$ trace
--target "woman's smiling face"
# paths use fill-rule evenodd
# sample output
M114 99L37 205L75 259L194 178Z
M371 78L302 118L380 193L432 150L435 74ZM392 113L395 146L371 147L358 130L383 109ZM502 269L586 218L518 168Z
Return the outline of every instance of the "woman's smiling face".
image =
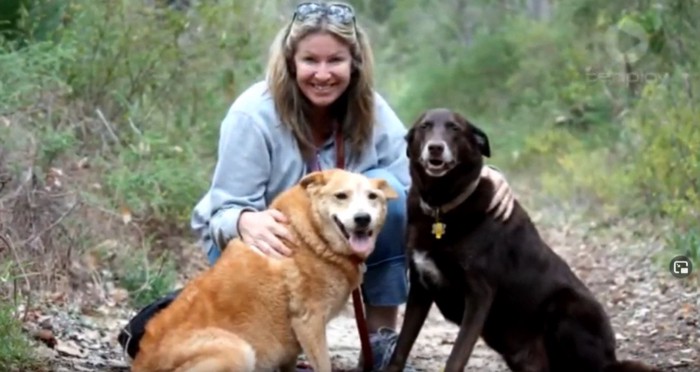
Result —
M301 91L313 105L319 108L328 107L342 95L350 84L352 65L352 58L349 46L344 43L329 33L322 32L308 35L299 41L293 60L296 72L296 81Z

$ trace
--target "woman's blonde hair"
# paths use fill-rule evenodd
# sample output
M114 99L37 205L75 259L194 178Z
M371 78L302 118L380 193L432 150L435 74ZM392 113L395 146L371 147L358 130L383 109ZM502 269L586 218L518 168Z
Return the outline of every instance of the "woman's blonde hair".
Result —
M349 46L352 57L351 78L347 90L333 105L332 109L341 126L344 139L349 142L352 152L346 152L346 158L359 156L367 143L371 141L374 123L373 56L367 35L354 21L347 24L336 22L321 11L302 20L296 18L279 31L270 48L270 56L267 68L267 82L272 95L277 112L282 123L291 130L297 141L303 156L307 160L314 156L315 147L307 115L310 105L296 83L293 59L299 41L313 33L326 32L336 37Z

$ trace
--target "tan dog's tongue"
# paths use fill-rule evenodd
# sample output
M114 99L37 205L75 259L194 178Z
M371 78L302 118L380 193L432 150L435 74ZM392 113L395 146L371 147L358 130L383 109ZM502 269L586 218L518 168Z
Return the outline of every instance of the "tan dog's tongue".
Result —
M368 236L357 236L356 234L352 234L349 240L352 250L357 253L365 253L369 251L372 247L372 243Z

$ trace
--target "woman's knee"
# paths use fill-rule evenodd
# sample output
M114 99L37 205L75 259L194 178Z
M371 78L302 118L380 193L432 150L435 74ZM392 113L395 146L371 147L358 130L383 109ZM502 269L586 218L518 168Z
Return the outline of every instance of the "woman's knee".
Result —
M376 169L364 173L366 177L384 179L397 192L398 197L389 201L387 207L387 214L384 225L377 238L376 246L374 251L370 256L367 262L368 267L386 261L404 257L405 252L404 241L403 237L405 236L407 220L406 211L406 192L402 184L390 173L382 169Z
M408 287L407 270L405 258L401 257L396 259L381 262L373 266L368 266L363 279L362 290L365 303L375 306L398 306L406 302L408 291Z
M213 266L217 260L218 260L221 255L221 251L218 247L217 245L212 243L207 253L207 256L210 266Z

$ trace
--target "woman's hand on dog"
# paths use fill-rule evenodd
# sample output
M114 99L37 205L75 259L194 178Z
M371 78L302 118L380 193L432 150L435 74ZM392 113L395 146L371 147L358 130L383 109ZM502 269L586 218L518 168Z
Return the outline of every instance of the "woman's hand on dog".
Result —
M481 177L488 179L492 182L496 190L487 211L492 212L495 208L495 217L500 219L503 221L507 220L511 215L514 205L514 197L511 189L504 176L499 172L488 166L483 166L482 168Z
M241 239L248 245L266 255L277 257L290 256L292 251L280 240L283 239L291 240L289 230L283 225L289 222L284 214L277 210L273 209L268 209L260 212L246 211L239 216L239 231Z

